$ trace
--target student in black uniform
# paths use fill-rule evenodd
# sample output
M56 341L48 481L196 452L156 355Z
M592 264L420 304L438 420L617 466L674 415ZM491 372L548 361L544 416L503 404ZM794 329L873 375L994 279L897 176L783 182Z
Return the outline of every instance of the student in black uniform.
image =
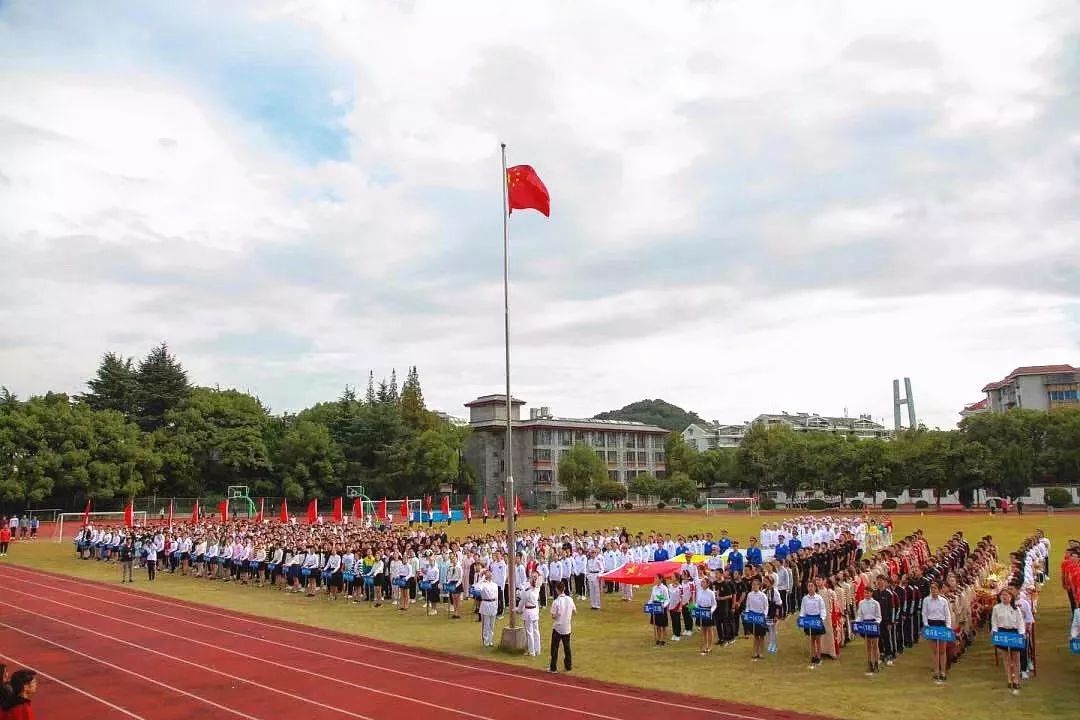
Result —
M726 645L734 642L734 634L732 628L732 615L737 589L729 571L725 570L716 590L717 609L716 613L718 638L720 644Z
M880 652L885 661L886 665L893 665L894 651L892 644L892 632L894 607L893 596L887 589L887 584L884 576L879 576L876 583L877 587L872 594L873 599L877 601L881 611L880 634Z

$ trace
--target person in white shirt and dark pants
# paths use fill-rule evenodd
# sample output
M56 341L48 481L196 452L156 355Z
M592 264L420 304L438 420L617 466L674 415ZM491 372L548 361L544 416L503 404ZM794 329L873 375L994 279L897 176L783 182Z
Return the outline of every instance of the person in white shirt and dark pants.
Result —
M930 586L930 596L923 601L922 608L924 626L953 628L951 612L948 601L940 595L940 586L938 582L932 582ZM945 681L946 677L945 672L947 664L947 643L939 640L932 640L930 644L934 660L934 674L933 679L939 684Z
M567 595L565 586L560 584L557 589L558 594L553 603L550 612L553 619L549 671L553 673L557 671L558 649L560 642L563 646L563 661L564 669L568 672L572 670L571 638L571 625L572 617L576 610L573 600Z

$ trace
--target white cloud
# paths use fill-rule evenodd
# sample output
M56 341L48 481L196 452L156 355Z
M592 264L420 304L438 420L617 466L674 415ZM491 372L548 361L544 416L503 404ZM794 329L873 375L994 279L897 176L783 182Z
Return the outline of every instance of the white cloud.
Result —
M0 10L0 100L0 262L10 269L0 324L0 380L23 394L55 387L75 392L107 348L135 354L166 337L201 382L253 387L277 409L313 402L366 379L366 370L420 365L428 402L456 413L468 396L502 387L498 141L510 143L511 161L535 165L554 195L552 221L514 215L514 364L517 393L565 414L592 413L644 397L663 397L720 420L737 421L771 409L890 414L891 378L912 376L922 417L947 426L985 382L1020 364L1075 362L1080 271L1076 132L1064 121L1078 111L1061 54L1066 36L1080 27L1071 2L947 3L634 2L325 2L245 4L226 39L244 47L245 72L270 74L294 66L330 77L324 99L337 118L300 106L289 120L345 132L346 157L297 158L251 105L236 106L220 78L236 68L191 44L189 73L154 56L170 14L115 23L78 17L83 46L62 32L66 3L36 17L31 4L11 3ZM323 55L284 50L260 33L271 25ZM194 20L208 43L223 41L210 20ZM242 353L249 332L266 339Z

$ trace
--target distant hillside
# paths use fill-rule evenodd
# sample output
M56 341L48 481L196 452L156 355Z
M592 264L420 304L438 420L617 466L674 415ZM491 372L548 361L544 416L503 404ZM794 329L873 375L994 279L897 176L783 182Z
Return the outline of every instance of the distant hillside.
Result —
M674 431L683 431L689 424L704 422L696 413L688 411L659 399L646 399L629 404L620 409L600 413L594 416L595 419L636 421L661 427Z

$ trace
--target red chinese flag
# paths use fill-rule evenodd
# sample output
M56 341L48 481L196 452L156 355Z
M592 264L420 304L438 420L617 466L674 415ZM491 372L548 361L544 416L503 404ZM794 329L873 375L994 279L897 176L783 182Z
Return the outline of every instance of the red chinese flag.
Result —
M450 503L449 496L444 495L442 499L441 510L444 516L448 518L451 512L450 507Z
M89 517L91 510L91 499L88 498L85 507L82 520L82 524L84 528L88 526L89 522Z
M482 513L485 518L489 515L489 506L487 497L485 496L482 503Z
M307 510L307 519L309 524L314 525L318 518L318 506L317 499L312 499L309 503Z
M550 217L550 197L547 189L534 169L528 165L519 165L508 168L506 172L507 192L510 212L516 209L534 209L546 216Z
M471 519L472 515L471 496L467 496L463 506L464 514L466 519Z
M402 520L408 521L409 517L408 502L407 496L401 504L401 516Z
M499 495L497 497L497 501L498 515L505 515L505 505L503 496Z
M520 515L523 511L523 505L520 496L515 496L515 505L514 509L515 513Z
M124 508L124 523L126 528L133 528L134 524L134 518L133 501L129 501Z
M191 523L194 524L198 523L200 518L200 513L199 502L197 498L194 504L191 515Z
M383 521L386 521L388 518L387 499L384 497L380 504L378 512L378 518Z
M218 507L222 523L227 522L228 516L228 498L220 502Z
M344 519L343 506L343 498L338 497L333 500L333 521L337 523L342 523Z
M363 520L364 516L363 506L361 498L358 497L354 499L352 514L353 518L357 520Z
M279 521L284 524L288 522L289 520L287 503L287 499L283 498L280 504L279 513Z
M264 520L265 498L261 497L258 511L255 518L255 522L261 524Z

